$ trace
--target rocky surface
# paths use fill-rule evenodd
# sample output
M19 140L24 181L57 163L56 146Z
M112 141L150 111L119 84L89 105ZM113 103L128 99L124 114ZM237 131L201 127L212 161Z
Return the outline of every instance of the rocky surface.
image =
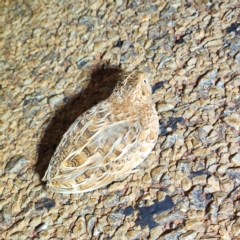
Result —
M1 73L0 90L0 239L113 239L117 240L134 239L240 239L240 156L239 152L240 108L239 86L240 82L240 5L238 0L203 1L124 1L120 0L110 1L18 1L1 1L0 64ZM89 193L74 195L63 195L50 192L41 179L52 155L64 132L77 117L92 106L109 96L117 80L116 75L120 66L125 71L131 71L138 66L151 74L150 81L153 87L153 96L159 115L160 126L158 143L146 161L139 166L137 172L118 180L106 187Z

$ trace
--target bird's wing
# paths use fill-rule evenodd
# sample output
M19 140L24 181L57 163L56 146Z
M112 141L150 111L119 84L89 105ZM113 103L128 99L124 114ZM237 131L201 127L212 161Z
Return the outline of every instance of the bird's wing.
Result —
M52 188L56 191L61 192L68 192L72 193L88 191L101 187L109 183L118 177L134 168L139 157L136 154L137 150L137 144L139 137L144 139L144 136L139 136L141 129L138 119L129 113L125 113L119 109L113 114L111 114L111 104L106 102L102 102L94 107L78 118L64 135L62 140L57 149L50 163L48 174L48 179ZM133 152L132 159L128 159L132 156L128 152ZM127 161L132 162L130 165Z

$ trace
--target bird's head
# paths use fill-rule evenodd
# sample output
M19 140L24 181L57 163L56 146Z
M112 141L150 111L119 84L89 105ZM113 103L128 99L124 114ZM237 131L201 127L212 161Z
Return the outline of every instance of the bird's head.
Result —
M148 77L146 73L141 71L134 71L131 73L123 73L114 90L113 94L119 98L119 99L130 98L128 97L133 98L137 97L142 98L150 98L152 93L150 83L149 85Z

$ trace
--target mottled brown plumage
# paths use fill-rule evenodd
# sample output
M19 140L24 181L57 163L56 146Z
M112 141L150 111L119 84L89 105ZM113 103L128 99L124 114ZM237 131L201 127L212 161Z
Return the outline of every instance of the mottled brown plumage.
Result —
M122 78L117 84L111 96L106 100L101 102L84 113L73 123L64 135L51 160L43 180L47 180L48 186L54 191L62 193L77 193L90 191L104 186L110 183L119 177L129 173L134 168L138 166L149 154L153 148L157 140L159 124L157 114L151 98L151 88L145 73L135 71L131 74L123 74Z

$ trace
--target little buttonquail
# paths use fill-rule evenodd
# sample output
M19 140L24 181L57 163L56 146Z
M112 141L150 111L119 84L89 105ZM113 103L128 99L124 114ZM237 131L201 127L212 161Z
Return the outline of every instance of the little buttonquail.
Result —
M149 155L157 141L159 125L157 113L151 97L151 88L148 82L147 75L143 72L136 71L130 74L123 73L110 97L93 107L77 118L64 135L51 160L48 168L43 179L53 191L61 193L78 193L91 191L104 186L124 175L131 173L131 170L137 167Z

